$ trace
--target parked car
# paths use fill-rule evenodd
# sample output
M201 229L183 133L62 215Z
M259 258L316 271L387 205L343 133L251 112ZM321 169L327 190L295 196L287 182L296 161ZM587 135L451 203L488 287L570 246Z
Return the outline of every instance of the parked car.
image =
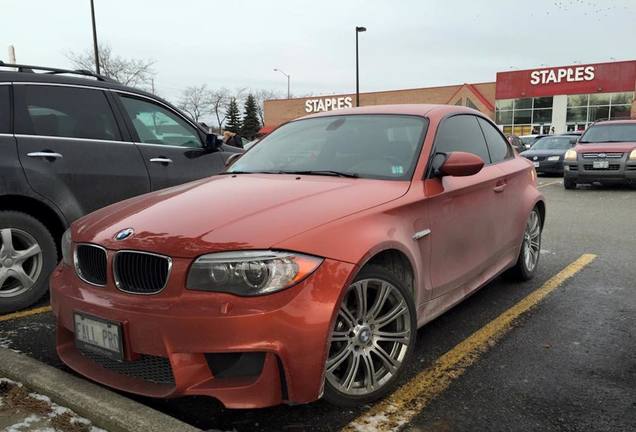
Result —
M532 148L521 153L521 155L532 162L537 173L554 174L563 175L563 159L567 150L571 148L576 144L578 137L567 135L550 135L542 138L536 141Z
M509 133L506 137L513 148L519 153L523 152L525 150L525 146L524 144L518 136L510 134Z
M149 93L120 85L106 78L83 71L71 71L30 66L15 66L18 70L0 72L0 239L0 314L29 306L40 299L48 291L48 276L57 263L61 236L72 221L85 214L107 205L130 197L212 175L224 169L224 159L233 151L222 146L195 123L167 102ZM35 73L37 69L49 73Z
M542 138L549 135L543 135L534 134L530 135L523 135L519 137L523 144L525 148L525 150L530 149L535 142L541 138Z
M590 126L579 139L578 143L574 148L567 151L564 158L564 189L575 189L577 184L598 182L608 184L636 184L636 120L611 120L597 122Z
M51 277L53 311L57 320L57 351L63 362L78 373L111 387L148 396L208 395L233 408L255 408L284 403L309 403L323 396L334 404L349 406L364 404L386 395L396 385L414 349L416 330L506 270L524 281L533 277L538 264L545 207L531 163L517 155L497 127L479 112L465 107L441 105L367 106L317 114L284 124L243 155L221 175L113 204L75 222L63 237L63 260Z

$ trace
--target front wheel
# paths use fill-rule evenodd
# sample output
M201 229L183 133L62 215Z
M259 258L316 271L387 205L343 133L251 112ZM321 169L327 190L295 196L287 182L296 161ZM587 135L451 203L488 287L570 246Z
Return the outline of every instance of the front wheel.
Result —
M49 232L43 224L34 218L24 213L11 211L0 211L0 313L12 312L29 306L36 302L44 296L48 290L48 276L53 270L57 262L57 252L54 240Z
M563 183L565 189L567 190L571 190L576 188L577 184L574 180L566 178L564 178Z
M412 353L416 335L416 315L412 295L403 283L384 267L370 266L360 272L353 283L349 286L343 298L330 336L328 357L326 363L325 399L335 405L352 407L371 402L388 394L395 385Z
M523 236L522 244L518 259L515 265L510 269L510 273L514 278L525 281L533 278L539 261L540 254L542 227L542 222L539 210L535 207L531 212L528 218L525 230Z

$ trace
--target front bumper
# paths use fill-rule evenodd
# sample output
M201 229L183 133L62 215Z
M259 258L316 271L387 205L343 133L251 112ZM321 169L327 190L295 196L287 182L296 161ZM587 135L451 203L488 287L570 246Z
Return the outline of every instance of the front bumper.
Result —
M555 174L563 174L564 169L563 165L563 161L549 161L545 160L539 162L539 167L535 167L535 169L538 173Z
M607 160L605 159L583 159L579 154L578 161L566 161L564 164L564 178L580 183L590 183L594 182L636 184L636 161L627 159L627 152L621 159L609 159L609 168L605 169L597 169L593 168L594 160Z
M197 292L183 289L190 260L175 259L170 279L165 290L153 296L128 294L117 290L112 282L112 273L106 287L91 286L80 280L72 268L60 264L51 277L51 304L57 320L57 351L62 361L77 372L105 385L136 394L163 398L187 395L204 395L217 398L228 408L257 408L286 403L308 403L321 397L328 336L340 296L353 273L354 265L328 259L308 278L296 286L280 292L260 297L242 297L221 293ZM94 355L81 351L74 345L74 311L121 323L123 331L124 362L95 360ZM259 353L254 356L260 363L251 373L215 374L209 358L226 353ZM169 379L156 379L157 373Z

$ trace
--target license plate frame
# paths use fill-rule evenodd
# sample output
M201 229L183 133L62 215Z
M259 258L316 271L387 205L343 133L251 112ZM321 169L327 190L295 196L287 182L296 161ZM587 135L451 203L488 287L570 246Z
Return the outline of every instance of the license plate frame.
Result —
M73 315L75 343L78 348L93 352L117 361L124 361L123 330L122 323L97 317L86 313L75 311ZM95 333L102 329L101 340L99 344L99 334ZM107 331L108 335L104 335L103 331ZM103 340L108 338L108 343Z
M601 161L596 160L598 161L593 161L592 168L595 169L608 169L609 167L609 161L605 160L599 160Z
M534 161L533 164L535 168L539 168L540 166L540 162L536 161Z

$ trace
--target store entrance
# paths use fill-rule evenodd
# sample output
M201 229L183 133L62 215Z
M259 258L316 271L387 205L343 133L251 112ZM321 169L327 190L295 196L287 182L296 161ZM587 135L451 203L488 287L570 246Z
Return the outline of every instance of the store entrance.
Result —
M568 123L567 126L567 132L569 132L584 131L586 128L586 123L584 122L582 123Z
M543 135L547 135L552 133L551 128L552 124L542 124L538 125L532 125L532 134Z

